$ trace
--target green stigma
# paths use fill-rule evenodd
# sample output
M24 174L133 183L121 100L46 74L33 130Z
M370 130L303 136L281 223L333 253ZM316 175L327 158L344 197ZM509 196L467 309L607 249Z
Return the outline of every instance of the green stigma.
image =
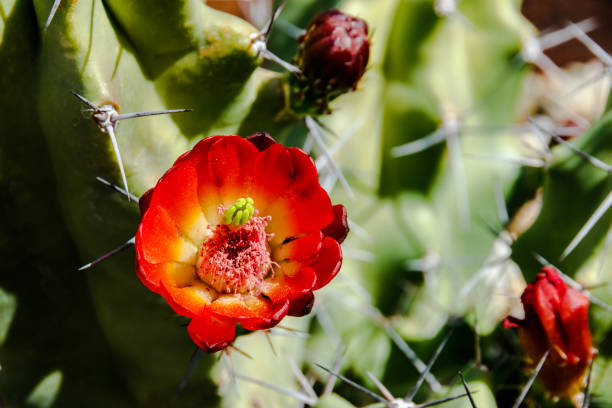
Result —
M252 216L254 212L254 203L253 198L247 197L245 198L240 198L231 206L225 211L224 219L224 223L229 225L238 226L245 224Z

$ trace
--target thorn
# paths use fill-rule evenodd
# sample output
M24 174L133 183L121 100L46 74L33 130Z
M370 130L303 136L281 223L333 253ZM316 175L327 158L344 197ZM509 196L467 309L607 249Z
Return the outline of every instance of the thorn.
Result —
M601 274L603 270L609 249L612 243L612 226L611 226L608 231L604 242L604 247L600 256L600 257L597 276L601 276Z
M569 21L568 29L570 29L575 38L579 41L593 53L593 55L600 59L603 63L609 67L612 66L612 57L596 42L590 37L577 25Z
M545 129L532 118L529 118L529 122L534 125L535 128L547 134L557 142L566 146L575 153L594 166L603 170L608 173L612 173L612 166L587 153L580 150L572 144L557 135L554 134Z
M61 1L62 0L55 0L53 4L49 15L44 26L43 31L43 32L47 30L47 29L51 23L60 5Z
M309 130L309 134L317 145L322 154L327 157L328 162L331 167L333 172L335 173L343 187L351 198L354 198L354 194L347 181L341 171L337 165L333 160L330 153L324 144L322 139L320 135L320 128L314 119L310 116L306 116L305 121L307 126Z
M543 160L530 158L505 156L493 154L483 154L465 153L464 156L469 158L478 159L489 160L499 162L503 162L511 164L515 164L528 167L541 168L546 167L547 163Z
M274 356L277 356L277 354L273 343L270 337L269 330L268 330L263 331L263 332L269 345Z
M240 349L233 345L230 345L229 348L234 350L236 351L247 358L253 360L253 357L244 351Z
M469 231L470 227L470 206L469 195L462 157L461 148L459 140L459 123L456 117L452 115L446 115L444 127L448 130L445 133L448 152L450 162L450 166L455 177L455 188L457 196L457 204L459 216L465 231Z
M130 201L131 194L129 192L127 181L119 149L115 135L113 126L106 126L106 132L109 134L116 157L116 159L119 165L120 172L124 186L125 190L127 194L128 201Z
M432 406L438 405L455 400L461 398L465 397L469 394L464 393L458 395L449 397L435 401L421 404L415 406L410 408L424 408Z
M291 397L306 404L311 405L316 404L316 400L314 400L310 397L301 393L281 387L275 384L264 381L259 379L244 375L240 374L235 374L235 378L250 382L264 387L280 393Z
M88 111L92 112L93 116L99 127L104 133L108 133L112 144L119 167L127 198L129 202L132 196L129 192L129 190L124 168L114 130L119 120L155 115L171 113L190 112L192 109L183 109L165 110L120 114L119 115L114 106L110 105L97 106L73 90L70 92L82 102L90 107Z
M303 29L286 20L280 19L276 21L277 26L281 31L292 39L297 40L301 35L305 33L306 30Z
M100 177L96 177L97 180L106 186L115 191L127 197L131 200L137 203L139 200L139 198L132 194L126 191L120 187Z
M99 109L96 105L89 101L85 98L72 89L70 92L82 102L87 105L93 110L91 111L96 111Z
M404 354L417 370L420 373L426 369L426 365L420 360L416 354L399 334L395 331L386 317L376 308L369 304L364 305L353 301L345 296L341 296L332 299L354 309L362 309L362 313L368 316L375 324L384 329L387 334L400 350ZM426 374L425 379L428 383L434 392L441 392L442 386L430 372ZM319 308L324 302L320 302L317 311L317 316L319 317L319 312L324 309ZM318 318L324 330L325 330L322 318ZM341 340L338 334L338 342ZM328 315L325 319L329 319Z
M356 383L340 374L328 369L320 364L315 363L316 366L322 369L332 375L343 381L349 385L357 389L370 396L378 401L383 403L389 407L391 406L388 401L377 394L362 386Z
M298 367L293 359L290 358L288 359L290 367L301 386L303 391L316 403L318 398L311 384Z
M591 85L604 78L608 75L612 74L612 68L606 67L600 72L590 78L587 79L573 88L569 90L565 95L570 96L579 92L590 85Z
M339 139L329 150L329 155L333 157L347 141L354 136L357 130L361 125L364 121L360 121L349 128ZM319 170L326 166L328 162L327 156L323 156L318 158L315 162L316 167ZM315 119L321 128L325 129L329 132L333 133L333 131Z
M575 122L577 126L586 130L591 126L590 120L584 116L570 109L565 106L558 100L544 95L544 98L546 102L551 104L562 110L567 113L569 118Z
M375 254L366 250L352 248L344 244L343 248L343 252L346 257L354 259L358 261L369 263L374 262L376 258Z
M226 370L230 378L230 382L233 386L237 385L236 381L235 372L233 365L233 363L228 353L226 353L224 349L219 354L219 359L223 358L223 362Z
M590 362L588 371L583 401L582 408L587 408L589 407L590 399L590 390L591 382L592 370L594 362L595 359L597 355L595 355Z
M468 387L462 372L460 370L458 373L459 375L470 402L472 407L475 408L477 408L470 391Z
M549 348L544 354L539 361L534 371L530 377L528 381L523 388L519 396L511 408L518 408L523 401L537 376L538 375L550 352Z
M402 145L396 146L391 149L391 156L396 158L411 155L425 150L431 147L444 141L446 137L446 129L440 128L435 131L421 138Z
M277 20L287 3L287 0L286 0L278 6L273 13L264 31L263 32L263 36L266 42L268 41L269 35L273 26L274 22Z
M507 207L505 200L503 188L502 184L499 180L496 184L495 192L495 196L497 208L498 217L502 225L507 225L509 221L509 215Z
M191 112L194 110L193 109L185 108L186 109L181 109L159 110L155 111L139 112L122 114L118 114L115 118L116 121L134 118L149 116L168 114L178 113Z
M315 309L315 313L320 325L323 330L325 334L329 339L332 344L338 344L342 343L342 339L340 335L335 328L333 322L326 309L324 302L319 301Z
M351 230L351 232L353 232L358 236L363 239L369 242L373 242L373 238L371 234L364 228L358 224L352 219L349 217L348 219L348 223Z
M381 393L389 402L394 402L395 398L387 388L369 371L366 371L366 374L375 385Z
M364 287L352 277L346 274L342 274L337 276L351 291L369 303L372 303L372 297L368 290Z
M204 350L196 346L196 349L192 355L188 368L172 398L176 399L180 393L184 388L189 378L192 376L193 372L202 358L204 354Z
M303 149L306 153L310 154L311 151L313 146L314 141L312 137L313 136L308 135L307 136L304 142Z
M120 247L116 248L102 256L91 262L79 268L78 271L82 271L88 269L97 264L121 252L131 246L135 244L135 237L133 237L122 245Z
M253 45L257 52L261 53L264 58L276 63L288 71L296 75L302 75L301 69L285 61L267 49L265 43L260 40L253 42Z
M291 337L304 338L309 338L310 334L302 331L287 327L281 325L277 325L277 326L268 330L270 334L275 335Z
M445 346L455 329L451 329L449 333L445 337L438 347L435 352L424 371L420 375L417 381L413 387L403 400L410 403L418 391L423 382L425 377L430 371L433 365Z
M342 343L340 343L336 352L336 356L335 356L332 368L333 372L338 372L340 369L346 349L345 345ZM335 384L336 377L331 374L326 383L323 391L321 397L331 394L333 391Z
M538 39L540 43L542 50L546 50L557 46L575 38L575 36L570 31L572 30L567 26L541 35ZM575 24L583 31L588 32L595 30L598 26L596 19L592 17L583 20Z
M420 360L416 354L405 341L389 324L385 324L384 328L391 339L418 371L420 374L426 370L426 365ZM441 385L431 373L426 373L425 378L433 391L438 392L442 389Z
M591 230L595 225L604 215L612 205L612 191L610 191L606 197L579 231L567 247L563 252L559 260L562 261L577 247L584 238Z

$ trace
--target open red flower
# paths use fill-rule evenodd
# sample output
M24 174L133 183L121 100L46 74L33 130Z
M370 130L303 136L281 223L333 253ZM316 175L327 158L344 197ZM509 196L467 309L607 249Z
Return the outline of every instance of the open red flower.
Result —
M333 207L327 194L319 185L316 169L311 158L300 149L282 146L265 134L256 134L246 139L236 136L214 136L203 140L177 160L152 189L140 199L142 217L135 240L137 274L149 289L162 295L177 313L192 318L187 330L194 342L208 352L218 351L230 345L234 339L236 322L249 331L274 327L286 315L300 316L310 312L314 299L312 292L327 284L339 271L342 260L340 244L348 232L344 207L340 205Z
M547 350L551 351L540 372L538 378L552 395L572 397L581 390L584 376L594 355L588 321L588 313L589 299L582 293L566 285L554 267L546 266L538 276L535 283L528 284L521 297L525 313L523 321L510 316L504 320L504 327L518 327L521 343L528 357L533 363L537 363Z

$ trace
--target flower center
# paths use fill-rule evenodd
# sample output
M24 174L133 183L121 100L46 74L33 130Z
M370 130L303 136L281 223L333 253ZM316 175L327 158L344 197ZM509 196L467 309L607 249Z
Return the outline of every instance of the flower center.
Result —
M225 211L224 224L220 224L213 228L212 233L202 244L197 265L197 272L200 279L217 291L223 293L247 293L259 295L261 284L271 268L272 263L267 243L270 237L264 231L271 217L264 217L252 216L254 211L252 198L236 200L238 201Z

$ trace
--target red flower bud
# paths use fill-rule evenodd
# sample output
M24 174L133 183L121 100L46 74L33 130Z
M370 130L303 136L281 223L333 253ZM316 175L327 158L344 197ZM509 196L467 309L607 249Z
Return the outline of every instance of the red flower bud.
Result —
M553 396L566 396L571 397L581 390L584 376L594 354L588 320L589 299L579 291L567 286L555 268L548 266L543 268L535 283L528 284L521 297L525 313L523 321L510 316L504 320L504 327L518 327L521 343L528 357L534 364L538 362L546 351L551 351L537 378Z
M299 37L298 64L307 78L319 88L335 91L346 91L350 89L355 89L359 80L363 75L368 62L370 45L368 37L368 26L363 20L345 14L338 10L334 9L319 14L309 23L306 33Z

